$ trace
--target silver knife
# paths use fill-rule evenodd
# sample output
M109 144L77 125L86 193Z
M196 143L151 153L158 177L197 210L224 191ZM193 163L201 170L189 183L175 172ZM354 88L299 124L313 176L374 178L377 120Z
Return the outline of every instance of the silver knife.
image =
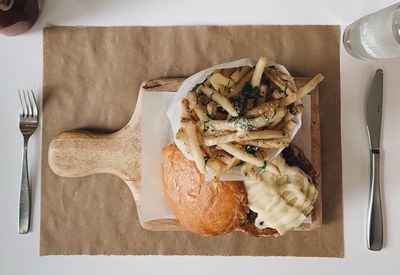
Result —
M379 174L380 156L380 140L381 126L382 108L383 86L383 73L382 69L377 69L367 100L366 116L367 120L367 127L370 149L370 193L368 206L367 223L367 247L371 250L378 251L382 249L383 243L383 229L382 214L380 192L380 178Z

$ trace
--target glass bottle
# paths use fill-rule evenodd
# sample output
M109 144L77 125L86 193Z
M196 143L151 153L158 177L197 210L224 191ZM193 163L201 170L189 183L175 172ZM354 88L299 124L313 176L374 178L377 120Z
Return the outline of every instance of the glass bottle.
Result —
M34 24L38 17L39 13L39 5L38 0L0 0L0 33L9 36L14 36L25 32L29 30Z

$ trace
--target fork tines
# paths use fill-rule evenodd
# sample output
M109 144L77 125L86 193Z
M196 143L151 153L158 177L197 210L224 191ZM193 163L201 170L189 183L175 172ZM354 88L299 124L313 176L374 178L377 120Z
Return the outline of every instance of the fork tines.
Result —
M23 89L21 93L21 90L18 90L21 104L21 109L20 116L26 118L34 118L38 116L38 110L37 105L34 94L32 88L31 90L27 90Z

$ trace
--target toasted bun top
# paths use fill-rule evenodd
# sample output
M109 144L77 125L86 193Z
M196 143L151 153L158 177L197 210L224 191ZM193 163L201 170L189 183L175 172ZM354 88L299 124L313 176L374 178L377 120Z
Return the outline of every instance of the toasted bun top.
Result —
M239 227L245 220L248 212L247 199L247 194L243 182L239 181L221 182L206 182L203 175L199 173L194 162L185 158L175 144L170 144L163 149L162 156L162 167L163 189L168 204L172 211L183 226L189 231L203 235L217 235L227 233L232 231Z

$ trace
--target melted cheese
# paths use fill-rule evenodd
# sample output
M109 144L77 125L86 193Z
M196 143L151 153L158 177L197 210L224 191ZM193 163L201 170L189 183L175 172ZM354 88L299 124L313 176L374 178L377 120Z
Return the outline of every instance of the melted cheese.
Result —
M317 189L310 182L308 177L297 167L287 165L282 157L278 156L273 162L278 168L281 175L278 176L267 171L261 174L261 178L257 180L249 179L244 181L246 189L248 194L249 208L258 214L255 223L256 227L263 229L268 227L276 229L282 236L286 231L299 226L306 218L311 211L318 194Z

